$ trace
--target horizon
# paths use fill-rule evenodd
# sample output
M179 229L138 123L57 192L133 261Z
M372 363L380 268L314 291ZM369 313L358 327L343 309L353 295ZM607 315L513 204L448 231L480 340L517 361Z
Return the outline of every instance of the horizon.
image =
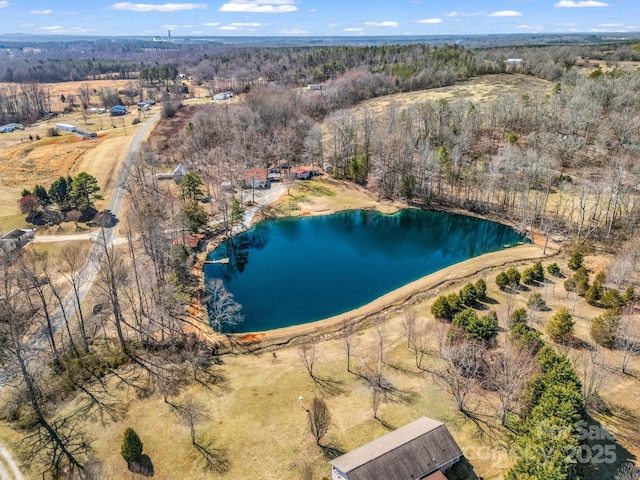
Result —
M447 1L405 0L400 5L381 1L341 3L336 0L221 0L196 3L138 3L97 0L85 5L65 0L52 5L46 0L30 0L19 3L15 0L0 0L0 35L68 36L89 37L167 37L170 30L172 37L183 38L216 37L288 37L297 38L320 37L353 37L455 36L540 34L630 34L640 32L640 5L624 0L487 0L478 9L477 2L469 0Z

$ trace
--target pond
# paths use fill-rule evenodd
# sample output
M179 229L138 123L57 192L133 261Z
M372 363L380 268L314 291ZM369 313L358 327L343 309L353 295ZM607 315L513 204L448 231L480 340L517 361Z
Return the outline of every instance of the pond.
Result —
M222 260L226 263L205 264L205 280L219 277L243 308L244 321L229 331L236 332L256 332L311 322L353 310L383 295L424 276L464 260L523 242L524 238L508 226L472 217L452 213L406 209L391 215L365 210L343 211L332 215L288 218L260 222L247 231L228 240L210 253L208 260Z

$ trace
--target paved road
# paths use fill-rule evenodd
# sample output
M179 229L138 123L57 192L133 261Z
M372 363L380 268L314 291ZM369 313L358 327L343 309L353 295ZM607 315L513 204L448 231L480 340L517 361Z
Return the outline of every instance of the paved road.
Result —
M128 151L127 156L123 162L109 204L109 209L116 218L119 214L126 190L122 187L122 181L127 174L129 165L137 152L145 136L157 122L160 117L159 113L154 115L137 130ZM94 243L87 258L83 281L79 291L80 303L84 300L96 279L99 261L102 257L103 250L98 243ZM9 451L0 442L0 480L24 480ZM114 228L101 228L97 233L86 234L87 238L83 238L85 234L80 234L81 239L76 235L69 236L75 240L82 239L93 239L101 237L108 243L119 240L114 238ZM45 348L48 344L46 332L44 328L33 337L30 345L32 352ZM64 320L62 310L58 309L51 316L52 329L56 332L62 328ZM75 299L71 291L63 301L64 310L70 316L74 311ZM5 386L12 378L11 373L7 371L10 367L0 368L0 388ZM63 236L53 237L52 241L58 241L63 240ZM35 237L40 241L45 241L40 239L45 237Z

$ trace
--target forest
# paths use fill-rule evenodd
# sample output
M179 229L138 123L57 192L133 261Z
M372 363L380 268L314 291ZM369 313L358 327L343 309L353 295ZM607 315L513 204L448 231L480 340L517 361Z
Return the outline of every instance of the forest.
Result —
M35 121L49 112L52 101L39 83L110 74L165 92L164 121L185 115L177 134L142 145L122 176L129 202L126 225L119 226L128 240L118 249L102 232L84 255L64 246L56 256L27 249L19 258L4 257L0 274L0 353L4 380L13 382L0 413L21 435L20 447L27 462L34 461L50 478L105 478L83 422L88 415L108 424L125 418L127 406L118 395L123 389L138 399L158 397L189 433L191 451L211 474L224 475L232 461L213 441L214 432L197 435L203 407L196 400L180 397L189 385L210 389L224 384L223 353L242 353L243 345L210 333L238 309L222 285L205 286L193 270L194 259L185 238L203 231L213 242L226 237L241 220L244 207L233 192L241 189L239 172L252 167L286 169L296 165L318 165L335 180L363 188L375 197L416 207L460 211L509 223L525 234L562 244L571 255L565 290L600 310L590 334L595 345L625 353L622 375L638 351L632 326L637 278L640 173L635 161L640 150L640 71L617 66L619 61L640 61L637 44L516 47L473 49L455 45L408 45L268 48L248 47L156 51L145 45L114 53L97 42L92 59L75 60L71 51L41 63L29 59L5 73L5 81L18 82L0 88L0 119ZM532 292L527 309L512 309L509 298L545 282L544 266L539 262L520 271L515 267L434 300L430 315L448 330L437 335L438 346L428 344L431 325L408 309L402 314L403 350L414 356L416 375L429 375L451 396L455 409L467 420L481 423L469 399L477 388L496 393L501 403L491 421L520 447L541 446L535 427L551 409L554 421L569 430L561 448L578 446L575 423L601 408L595 391L603 378L590 376L596 360L582 370L562 353L581 348L570 313L563 305L554 312L545 330L551 342L543 343L536 316L546 308ZM452 86L483 75L493 79L537 77L542 88L489 99L451 98L372 110L370 100L397 94ZM380 403L400 394L390 381L394 366L386 363L388 336L380 316L372 320L379 356L368 355L359 366L351 366L351 340L359 325L344 325L337 337L346 346L347 370L371 389L375 421ZM182 105L177 73L184 73L198 84L229 88L242 100L226 104ZM588 470L561 457L550 463L546 472L528 457L516 462L505 478L571 478ZM157 182L154 172L181 162L190 170L174 192ZM129 430L121 451L130 469L141 459L142 443ZM582 256L595 252L611 255L609 269L594 276L582 264ZM487 283L495 284L492 294L508 305L508 316L489 311L479 317L472 309L487 309ZM98 272L92 308L78 299L89 268ZM297 354L314 384L322 383L313 370L316 350L302 344ZM578 59L602 57L608 65L588 70L576 66ZM24 197L36 202L56 188L27 190ZM563 275L556 263L546 271L556 279ZM60 177L71 193L78 180ZM62 314L61 330L52 327L56 311ZM203 306L223 318L204 319ZM301 88L315 82L323 84L320 92ZM506 58L523 58L523 65L508 65ZM74 302L66 305L64 292L73 292ZM499 321L510 328L499 339ZM42 326L39 336L32 336L33 324ZM516 360L523 371L512 371ZM62 201L71 208L72 196Z

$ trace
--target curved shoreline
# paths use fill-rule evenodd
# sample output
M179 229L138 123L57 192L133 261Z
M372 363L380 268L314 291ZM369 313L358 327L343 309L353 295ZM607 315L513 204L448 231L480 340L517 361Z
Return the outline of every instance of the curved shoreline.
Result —
M353 310L327 318L307 323L265 331L241 333L231 335L236 342L250 344L257 342L262 343L261 347L290 342L299 337L306 337L329 333L338 326L351 322L360 321L383 312L391 308L399 308L420 294L432 293L437 294L441 288L479 274L483 271L514 263L548 257L540 245L530 244L525 244L519 246L489 253L460 262L428 275L381 296L371 302Z
M341 325L352 322L360 322L391 309L400 308L416 297L426 298L437 295L442 289L488 270L530 260L547 258L559 252L557 246L550 243L547 247L547 254L543 253L544 240L534 232L532 236L535 243L516 246L489 253L460 262L425 276L385 294L358 308L330 317L311 322L268 330L228 334L224 335L232 344L241 344L247 347L264 348L279 345L289 344L297 339L301 342L313 337L333 332ZM332 197L314 196L310 199L299 201L299 214L293 216L333 214L340 211L358 209L373 209L385 214L392 214L404 208L417 208L391 201L377 201L370 193L354 185L346 185L347 195L353 192L356 198L351 198L345 203L336 203L335 199L339 196L343 198L344 190ZM264 204L277 205L285 202L285 189L280 189L279 193L270 197ZM497 222L513 227L510 223L500 222L495 219L456 210L442 210ZM333 184L339 190L345 186L338 182Z

